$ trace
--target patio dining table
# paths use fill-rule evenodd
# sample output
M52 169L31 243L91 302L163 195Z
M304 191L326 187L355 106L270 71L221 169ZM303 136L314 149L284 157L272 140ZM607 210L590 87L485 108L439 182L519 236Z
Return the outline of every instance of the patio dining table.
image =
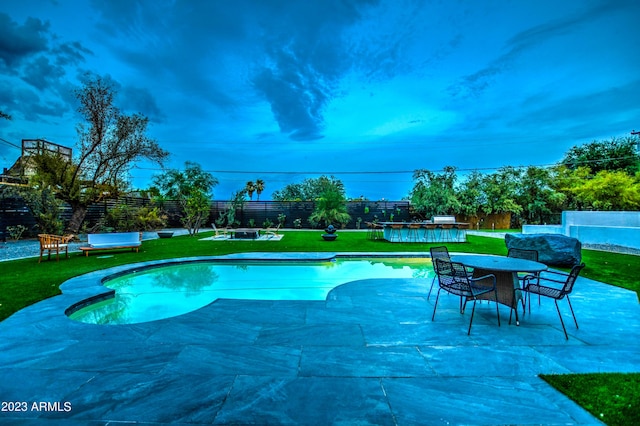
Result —
M470 255L463 254L451 256L451 259L473 269L473 277L475 278L491 274L495 275L496 279L496 286L498 303L508 306L515 311L516 321L516 325L519 325L518 308L517 310L518 303L522 298L522 291L518 274L519 272L532 273L538 273L549 269L546 265L542 263L523 259L492 255ZM479 297L479 299L493 300L491 294L486 294Z

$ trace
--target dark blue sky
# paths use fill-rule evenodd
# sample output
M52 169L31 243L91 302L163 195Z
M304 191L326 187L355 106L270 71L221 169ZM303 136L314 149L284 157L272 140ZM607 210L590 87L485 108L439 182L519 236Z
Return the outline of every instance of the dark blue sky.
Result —
M479 1L365 0L250 0L216 1L111 0L77 1L13 0L0 4L0 109L14 116L12 121L0 120L0 138L19 145L22 138L42 138L71 147L77 142L75 104L71 91L86 70L111 78L119 89L117 104L126 112L141 112L152 119L149 134L172 153L169 167L181 168L186 160L197 161L221 181L214 191L215 199L226 199L250 180L263 179L266 184L263 200L288 183L330 173L343 180L349 197L400 199L412 188L411 172L419 167L438 171L448 164L466 170L556 163L573 145L622 135L640 127L640 2L583 0ZM154 172L148 163L132 171L135 187L146 187ZM10 167L20 151L0 141L0 165Z

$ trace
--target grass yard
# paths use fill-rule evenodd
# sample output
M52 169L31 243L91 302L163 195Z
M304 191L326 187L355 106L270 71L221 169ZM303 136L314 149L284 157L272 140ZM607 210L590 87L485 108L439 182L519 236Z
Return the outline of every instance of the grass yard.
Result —
M203 233L196 237L185 236L145 241L138 254L127 250L91 254L88 258L80 253L71 253L69 259L37 263L37 257L0 263L0 321L21 309L46 298L60 294L59 286L68 279L92 271L135 262L195 256L211 256L242 252L388 252L394 251L429 252L429 247L442 244L389 243L385 241L368 241L366 232L354 232L340 231L337 241L327 242L320 237L322 231L282 231L283 239L277 242L253 241L199 241L200 238L211 236L211 232ZM640 374L585 374L578 375L542 376L548 382L600 419L610 425L640 424ZM587 264L581 275L591 279L632 290L640 294L640 260L638 256L583 250L583 261ZM446 244L451 252L462 252L506 255L506 247L503 239L469 235L467 243L452 243Z

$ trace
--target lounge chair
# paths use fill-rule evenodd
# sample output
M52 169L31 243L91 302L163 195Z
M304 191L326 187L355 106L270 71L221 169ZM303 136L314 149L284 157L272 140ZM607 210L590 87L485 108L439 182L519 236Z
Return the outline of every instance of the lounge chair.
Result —
M43 253L46 251L48 252L48 258L50 261L51 252L56 252L56 261L59 261L59 255L61 251L65 251L65 255L68 259L68 243L73 237L72 235L66 236L62 236L50 234L40 234L38 235L40 246L40 250L39 263L41 262Z
M228 230L226 227L221 230L220 230L216 227L215 223L211 223L214 233L213 239L226 239L229 237L228 234Z
M280 228L281 224L277 224L279 225L275 228L268 228L265 232L264 234L267 239L269 239L274 238L278 236L278 232Z

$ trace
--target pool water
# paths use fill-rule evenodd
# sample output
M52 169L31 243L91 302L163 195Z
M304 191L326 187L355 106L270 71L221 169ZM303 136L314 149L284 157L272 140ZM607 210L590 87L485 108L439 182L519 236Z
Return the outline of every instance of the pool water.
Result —
M263 261L205 262L194 262L150 268L135 272L106 281L104 286L115 290L115 297L90 305L71 314L71 319L92 324L128 324L152 321L181 315L203 307L221 298L256 300L325 300L329 291L342 284L356 280L376 278L426 278L430 280L433 273L430 259L418 258L371 258L367 259L335 259L331 261L287 261L267 262Z

